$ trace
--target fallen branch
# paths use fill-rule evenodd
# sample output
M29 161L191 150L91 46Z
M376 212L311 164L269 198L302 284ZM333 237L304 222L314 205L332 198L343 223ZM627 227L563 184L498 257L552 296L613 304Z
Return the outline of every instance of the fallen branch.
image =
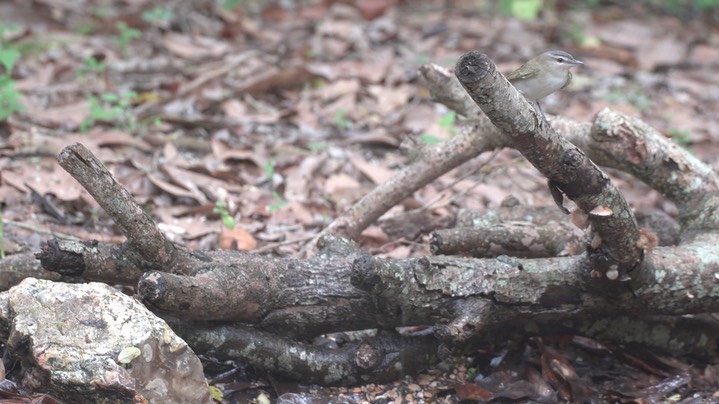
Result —
M658 148L673 153L670 161L681 161L699 170L694 181L691 170L683 171L678 178L663 174L655 184L672 190L685 185L691 191L679 206L685 210L704 202L701 210L682 213L685 237L679 246L654 248L639 265L637 239L627 252L617 248L634 237L633 217L618 215L628 209L604 175L576 148L560 138L530 113L501 112L489 102L492 97L506 101L505 108L522 108L527 103L502 84L502 77L490 74L473 83L475 94L490 116L506 133L485 141L483 133L498 133L484 123L427 153L392 180L361 202L332 228L355 234L410 190L480 152L517 138L547 153L556 152L572 158L564 159L530 150L524 150L549 177L584 210L591 211L600 200L613 214L589 219L604 241L592 253L558 258L526 259L503 256L485 259L460 258L440 256L395 260L371 257L343 238L326 236L319 239L319 253L311 259L276 258L229 252L194 253L166 245L167 241L147 240L144 234L161 234L154 224L124 200L121 208L107 202L130 197L80 144L69 147L60 154L72 175L101 178L87 186L119 224L129 241L116 249L96 243L82 244L87 250L63 245L67 251L82 255L102 251L127 264L129 280L139 278L138 290L143 301L160 314L170 314L178 331L195 344L196 352L232 357L285 376L324 383L350 383L396 377L384 364L402 364L403 369L415 369L432 362L417 354L424 349L433 354L439 345L452 348L526 334L525 326L531 322L539 331L556 329L556 324L568 325L565 331L592 334L592 324L604 323L620 328L619 317L644 319L661 314L681 315L719 310L715 271L719 264L716 211L719 198L693 191L696 181L719 185L716 175L674 149ZM385 330L376 338L332 352L302 343L321 334L370 328ZM618 265L627 273L630 263L637 266L628 283L598 282L589 274ZM430 325L434 337L402 338L392 330L399 326ZM104 260L81 258L83 276L111 276L100 268ZM652 134L625 130L637 122L620 121L624 139ZM618 228L631 230L629 237L608 239ZM633 336L606 332L607 338L625 342ZM575 128L586 134L588 125L575 126L557 121L556 127ZM654 339L645 343L666 348L670 343ZM334 362L343 369L335 374L329 370ZM457 108L471 109L466 102L456 101ZM371 207L370 201L382 201L380 208ZM280 355L293 365L272 359ZM679 199L681 193L672 191L666 194ZM443 155L454 149L460 157ZM197 319L223 321L220 325ZM590 178L589 186L580 180ZM698 328L709 333L711 327Z

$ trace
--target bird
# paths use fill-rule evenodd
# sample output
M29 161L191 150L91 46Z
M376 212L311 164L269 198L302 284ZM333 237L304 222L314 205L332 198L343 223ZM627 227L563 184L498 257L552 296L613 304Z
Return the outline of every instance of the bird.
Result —
M512 85L529 101L535 104L544 121L548 123L547 119L543 112L539 101L551 94L566 87L571 82L572 78L571 68L578 65L584 65L584 63L576 59L570 54L561 50L551 50L540 54L528 61L508 75L507 78Z

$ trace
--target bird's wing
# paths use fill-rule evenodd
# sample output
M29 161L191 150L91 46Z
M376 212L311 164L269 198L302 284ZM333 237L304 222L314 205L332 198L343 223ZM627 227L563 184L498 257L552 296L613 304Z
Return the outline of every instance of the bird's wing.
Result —
M515 81L522 80L533 77L538 74L539 70L538 68L533 69L529 69L525 68L524 69L520 68L520 69L516 70L510 74L507 78L510 81Z

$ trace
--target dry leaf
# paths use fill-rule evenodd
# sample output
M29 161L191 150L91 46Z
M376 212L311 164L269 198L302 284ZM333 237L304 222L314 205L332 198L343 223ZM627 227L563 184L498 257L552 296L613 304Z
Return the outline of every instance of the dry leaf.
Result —
M252 250L256 247L257 243L256 239L248 232L242 228L237 227L230 229L223 227L219 237L219 246L221 249L230 250L230 249L244 251L248 251Z
M362 173L366 176L376 184L380 184L388 180L394 175L394 171L391 170L383 166L372 164L361 158L354 156L350 158L350 162Z
M231 51L230 45L226 42L217 40L209 37L191 36L183 34L169 33L163 36L162 41L166 48L172 53L185 59L200 60L211 58L217 58Z
M345 195L349 192L360 188L360 183L350 176L344 173L340 173L331 176L325 181L324 188L325 193L330 194L337 198L341 197Z
M373 225L374 226L369 226L361 233L361 237L366 240L370 240L377 244L384 244L389 242L389 238L385 232L383 231L381 227Z

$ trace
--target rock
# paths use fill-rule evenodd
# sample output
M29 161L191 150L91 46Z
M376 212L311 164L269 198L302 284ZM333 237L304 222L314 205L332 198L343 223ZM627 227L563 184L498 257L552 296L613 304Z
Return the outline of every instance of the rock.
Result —
M199 360L185 342L173 332L165 322L157 317L136 300L105 284L99 283L71 284L28 278L18 285L0 294L0 331L6 339L10 355L22 364L23 385L33 391L49 393L66 402L81 403L129 403L133 402L166 403L211 403L208 386Z

